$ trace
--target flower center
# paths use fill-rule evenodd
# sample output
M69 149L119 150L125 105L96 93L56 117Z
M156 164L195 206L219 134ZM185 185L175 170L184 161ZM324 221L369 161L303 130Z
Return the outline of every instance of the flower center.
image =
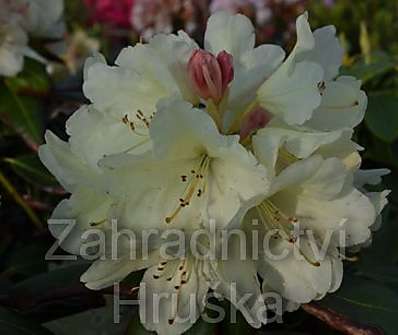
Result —
M240 136L241 140L245 139L249 136L256 131L265 127L272 119L272 115L264 109L258 106L257 106L245 116L241 123L240 132Z
M276 170L278 174L283 170L294 163L300 160L300 159L291 153L283 147L282 146L279 150L276 165Z
M170 223L177 217L181 210L189 206L195 195L198 199L205 193L206 187L206 179L211 160L210 157L206 155L201 156L199 165L196 169L192 169L188 174L181 175L180 178L181 182L185 184L186 183L183 194L179 199L179 203L175 209L170 215L165 218L165 223Z
M152 120L154 116L153 114L148 117L147 118L141 110L137 110L134 121L130 120L128 114L127 114L122 118L122 122L128 126L136 135L143 136L147 136L147 134L140 132L140 131L144 129L145 130L149 129L150 125L150 123Z
M167 321L170 325L174 323L178 313L179 298L181 289L184 285L188 283L192 270L193 265L189 261L187 258L184 258L178 263L174 260L170 265L168 261L163 261L159 263L154 274L153 275L153 279L157 280L165 276L167 282L172 282L174 286L175 293L177 296L176 304L172 304L172 309L170 317ZM176 265L174 267L174 261Z
M257 212L262 222L265 227L267 232L274 230L275 231L274 238L281 238L292 244L300 253L308 263L314 266L319 267L320 265L319 261L314 261L307 255L303 251L298 242L300 238L295 234L299 231L296 231L294 227L299 225L299 221L297 217L293 216L288 216L276 206L273 202L268 199L266 199L256 207Z
M277 230L276 234L278 234L287 239L289 242L294 243L296 239L294 236L294 224L298 224L298 219L295 217L289 217L284 213L268 199L266 199L256 207L258 213L263 223L268 231L273 230Z

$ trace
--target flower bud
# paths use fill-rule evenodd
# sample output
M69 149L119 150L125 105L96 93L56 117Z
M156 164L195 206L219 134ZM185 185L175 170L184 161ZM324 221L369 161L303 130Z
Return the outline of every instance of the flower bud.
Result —
M272 119L272 115L264 109L258 106L251 111L246 116L242 122L240 132L240 139L244 139L252 133L257 130L265 127Z
M217 57L206 51L202 50L195 50L190 59L188 65L188 73L193 87L198 95L204 99L211 99L217 103L221 100L229 84L232 80L234 75L233 68L232 56L224 51L219 53Z
M221 51L217 56L217 60L220 66L222 74L222 89L224 93L227 88L229 83L233 80L234 76L233 60L232 55L226 52L227 51Z

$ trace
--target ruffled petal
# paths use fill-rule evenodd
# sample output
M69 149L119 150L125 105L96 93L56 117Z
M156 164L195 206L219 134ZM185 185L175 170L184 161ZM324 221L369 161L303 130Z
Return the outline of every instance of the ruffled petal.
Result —
M110 189L112 194L127 201L128 206L122 210L125 221L136 227L143 225L158 227L172 222L173 227L208 223L210 219L215 219L218 227L224 227L233 221L237 222L249 207L254 205L268 190L269 183L266 169L258 163L254 156L239 144L239 136L225 136L220 134L210 116L202 110L192 108L190 104L182 101L168 100L159 105L159 110L152 123L150 133L153 144L153 151L140 156L124 155L110 156L102 161L102 165L114 175L115 181L110 183Z
M323 70L318 64L309 62L300 62L294 66L293 71L286 63L279 68L260 88L257 93L259 102L261 106L271 113L281 118L287 123L291 125L296 124L301 124L310 119L313 112L321 103L321 96L317 85L322 81L323 75Z
M173 261L161 266L163 274L159 274L159 267L152 267L145 272L139 293L140 301L140 305L139 309L141 322L147 330L155 331L159 334L180 334L188 330L196 321L205 307L206 297L209 287L207 283L197 270L199 269L193 266L186 275L181 274L183 270L179 270L180 261Z
M319 92L318 85L323 79L324 72L319 64L301 59L304 53L313 49L315 45L315 41L308 22L308 15L306 13L298 17L296 22L297 38L297 42L292 52L286 60L260 88L258 92L258 99L261 106L273 114L283 118L286 123L291 124L302 124L310 118L314 110L320 105L321 97Z
M67 191L72 192L76 187L84 185L95 185L96 183L97 174L92 171L81 159L72 152L69 144L61 140L55 135L51 131L47 131L45 135L46 144L42 145L39 149L39 157L43 163Z
M340 44L338 39L336 36L336 28L333 26L325 26L314 31L313 35L315 40L315 45L313 49L302 56L302 59L320 64L325 71L324 80L329 81L333 79L338 75L340 66L341 66L344 54L344 50Z
M86 272L82 275L80 279L89 289L98 290L111 286L121 281L131 273L137 271L147 268L157 262L159 258L157 253L153 253L146 259L134 259L122 258L115 260L108 259L104 260L100 259L94 262Z
M150 140L148 136L141 136L134 132L129 125L120 120L110 117L105 114L99 112L89 106L83 106L70 117L66 123L67 133L71 136L69 141L72 152L83 160L94 170L99 170L98 161L105 156L128 151L136 154L144 152L150 148Z
M332 272L332 259L328 255L323 259L319 261L319 265L313 265L301 255L297 248L288 242L280 239L273 239L270 245L269 255L266 255L258 261L258 269L260 274L264 281L265 289L269 287L281 294L284 298L300 304L308 302L326 294L330 290L335 288L334 275ZM300 248L311 261L316 259L309 242L306 238L302 237L300 240ZM285 257L278 257L284 253Z
M238 59L249 50L254 49L255 39L255 33L253 25L247 17L239 14L235 15L232 15L226 12L217 12L209 18L205 35L205 49L216 55L221 51L225 51L232 55L234 58Z
M241 248L240 244L240 239L236 236L231 236L228 240L228 255L227 260L219 261L217 266L216 273L213 279L212 288L216 292L220 294L225 298L231 301L241 312L249 324L256 328L261 327L261 323L265 323L264 316L260 313L265 311L265 307L263 299L261 295L260 283L257 277L257 272L255 264L251 259L243 259L240 253ZM245 243L245 240L241 243Z
M243 55L238 63L236 62L234 70L234 79L231 84L229 92L227 105L224 115L224 128L229 129L236 119L240 118L246 112L249 105L255 101L258 88L262 85L265 80L273 73L282 62L285 56L283 49L275 45L261 45L255 49L250 50Z
M87 188L83 188L74 192L71 197L60 202L52 214L49 224L49 229L53 236L58 239L62 248L68 252L76 255L80 254L82 243L86 242L82 237L85 231L91 228L97 223L108 219L109 212L112 202L110 198L93 190ZM66 223L71 224L73 221L73 228L70 233L65 236L65 232L69 231ZM63 220L72 220L68 222L63 223Z
M342 129L353 128L361 122L364 116L367 106L367 97L364 91L360 90L361 82L352 77L343 76L332 82L325 82L321 105L315 110L310 120L304 126L321 131L330 131Z

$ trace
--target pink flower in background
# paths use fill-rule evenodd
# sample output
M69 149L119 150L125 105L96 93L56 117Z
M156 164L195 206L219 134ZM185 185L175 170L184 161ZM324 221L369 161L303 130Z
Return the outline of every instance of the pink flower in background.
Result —
M210 11L213 13L220 10L227 11L231 13L235 13L242 12L246 14L247 11L252 12L250 14L255 14L256 24L263 24L267 22L271 18L272 14L270 9L268 6L267 1L261 0L213 0L210 5Z
M131 20L133 28L139 33L144 40L148 40L152 36L157 33L170 33L174 30L177 21L181 24L181 28L190 33L196 28L193 19L196 9L192 0L135 0L131 15Z
M91 20L95 22L105 23L114 26L124 28L131 28L131 14L134 0L84 0L85 3L89 11Z
M288 43L295 33L295 17L305 10L305 5L309 0L211 0L210 5L210 12L213 13L219 11L227 11L232 14L241 13L250 18L256 27L257 33L257 39L259 43L265 43L271 41L277 41L283 43ZM279 33L283 31L283 36ZM334 1L332 0L323 0L326 1Z

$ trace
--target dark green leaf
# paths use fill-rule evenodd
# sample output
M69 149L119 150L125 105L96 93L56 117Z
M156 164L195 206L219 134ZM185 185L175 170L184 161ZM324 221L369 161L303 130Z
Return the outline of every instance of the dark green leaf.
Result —
M383 222L379 230L374 235L372 243L370 247L363 250L360 255L360 264L368 263L371 268L375 265L382 266L395 264L398 260L398 247L397 243L398 229L398 223L396 220L396 210L393 210L388 207L383 212Z
M255 329L250 326L246 321L242 314L233 306L227 301L222 301L221 304L225 312L225 316L223 320L220 325L219 325L223 333L228 334L234 335L249 334L254 334Z
M216 324L214 323L210 323L206 322L201 318L185 333L188 335L209 335L216 334Z
M342 70L342 75L348 75L353 76L365 82L366 82L391 70L394 69L395 64L389 56L383 53L376 53L372 55L371 62L367 63L362 59L361 59L350 67L344 68Z
M395 266L381 266L373 264L371 267L364 268L360 268L354 273L358 276L372 280L377 282L383 285L387 285L398 293L398 268Z
M0 118L12 127L23 136L37 144L42 143L43 127L41 115L41 105L38 99L30 96L19 96L11 86L6 83L0 83Z
M50 83L49 78L44 65L28 58L25 62L23 71L16 76L8 78L7 81L8 84L13 91L19 94L21 93L29 95L42 95L47 94L50 88Z
M126 333L126 335L143 335L156 334L155 332L151 332L145 329L143 325L141 323L138 312L138 309L135 309L135 312L129 322L128 327Z
M0 334L9 335L49 335L54 334L40 325L30 320L25 317L4 308L0 306Z
M350 318L359 323L378 327L383 329L387 335L394 335L398 333L398 325L396 320L398 313L398 293L391 289L377 282L373 281L354 275L346 273L344 279L342 287L335 293L328 296L319 303L325 307L330 308Z
M365 121L367 126L375 136L386 142L391 143L398 139L398 94L388 93L382 93L371 95L369 97L369 106L365 117Z
M88 267L88 264L76 264L50 271L30 278L15 285L12 290L11 294L14 294L22 292L29 294L37 294L37 292L47 292L56 289L67 287L76 284L80 283L80 276L85 272Z
M26 180L31 183L38 184L42 186L52 186L57 184L54 178L48 172L44 166L39 159L37 155L26 155L21 157L13 158L5 158L4 161L8 163L14 171L18 175Z
M47 264L45 260L45 254L48 249L48 244L41 241L34 241L26 245L26 244L22 247L13 248L17 250L12 250L7 257L4 265L6 270L4 271L12 276L16 274L25 276L29 276L44 272L45 272L47 268Z

